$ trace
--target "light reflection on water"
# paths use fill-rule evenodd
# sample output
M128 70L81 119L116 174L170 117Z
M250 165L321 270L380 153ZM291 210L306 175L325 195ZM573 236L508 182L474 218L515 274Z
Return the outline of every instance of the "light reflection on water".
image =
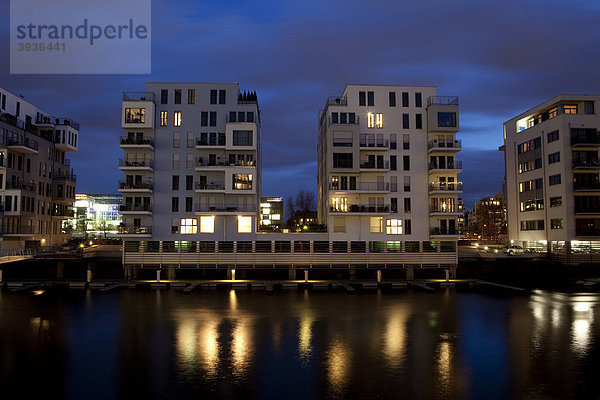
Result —
M591 356L597 353L600 334L597 315L599 295L563 294L539 292L530 296L498 297L450 290L432 295L413 292L355 294L283 291L270 297L258 292L237 291L221 292L202 291L189 296L170 291L71 294L68 298L47 293L42 296L0 294L0 386L23 385L29 375L26 368L37 365L58 375L44 384L58 398L63 393L60 385L73 384L71 365L60 362L65 359L76 360L82 352L92 359L85 363L87 376L103 376L103 385L114 385L106 392L125 398L138 395L150 398L188 397L211 398L480 398L491 397L530 398L593 398L597 392L595 375L588 372L600 369L600 360ZM115 358L105 357L106 351L83 352L99 341L100 336L104 345L119 349ZM145 382L144 393L128 392L123 382ZM58 342L62 350L52 352ZM112 323L109 330L102 325Z

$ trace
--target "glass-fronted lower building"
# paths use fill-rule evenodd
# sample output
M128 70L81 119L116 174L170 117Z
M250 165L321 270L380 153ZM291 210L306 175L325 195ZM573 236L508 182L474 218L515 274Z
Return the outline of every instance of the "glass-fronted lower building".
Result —
M119 213L119 208L122 203L122 195L118 194L76 194L76 200L74 206L74 218L65 220L63 224L63 230L71 232L73 237L106 238L112 238L116 237L122 226L122 217Z

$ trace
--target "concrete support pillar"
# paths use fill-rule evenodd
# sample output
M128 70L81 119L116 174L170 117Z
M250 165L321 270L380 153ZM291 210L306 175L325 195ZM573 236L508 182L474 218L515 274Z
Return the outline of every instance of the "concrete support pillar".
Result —
M128 281L131 279L131 267L129 266L125 266L124 269L124 279Z
M457 266L455 265L454 265L450 267L449 271L450 279L456 279Z
M89 283L91 282L93 278L93 274L91 269L88 265L88 268L86 274L86 282Z
M376 277L377 283L381 283L382 279L382 272L381 270L377 270L376 275Z
M159 283L160 283L161 275L161 271L160 269L156 271L156 282Z
M231 269L231 278L229 279L234 280L236 279L236 271L235 269Z
M170 266L169 268L168 266L167 275L168 273L167 278L168 280L173 281L176 279L176 270L174 266Z
M288 271L288 280L296 280L296 269L292 268L289 268Z
M308 282L308 270L304 270L304 281L307 282Z
M57 273L56 275L57 279L63 279L64 277L64 262L62 261L58 261L57 264Z
M445 279L447 283L449 281L450 273L449 269L445 269Z
M3 281L3 271L4 270L0 269L0 283L4 282Z
M409 280L414 280L414 268L411 266L407 267L406 268L406 279Z
M233 269L229 267L227 269L227 275L226 279L229 280L233 279L232 278L232 271Z
M132 275L133 279L138 279L139 277L139 268L133 267L132 268Z
M349 272L349 276L352 281L356 280L356 268L354 267L350 267Z

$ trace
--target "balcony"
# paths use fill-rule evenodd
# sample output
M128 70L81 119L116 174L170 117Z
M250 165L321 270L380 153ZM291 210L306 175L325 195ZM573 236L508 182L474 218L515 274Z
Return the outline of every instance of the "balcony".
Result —
M153 102L154 100L154 94L151 92L123 92L122 95L122 100L125 101L149 101Z
M428 143L428 152L442 151L445 152L456 152L461 150L462 144L460 140L446 141L430 140Z
M429 163L429 172L441 172L454 171L458 172L462 170L462 161L456 161L454 162L450 162L443 164L433 163Z
M146 149L154 150L154 142L152 138L146 137L139 138L133 137L126 137L124 136L120 138L120 147L123 148Z
M600 228L594 227L585 227L579 228L581 227L576 227L576 236L579 237L600 237Z
M52 217L60 219L63 219L74 218L74 211L72 210L53 210L52 213Z
M579 205L575 204L574 210L575 214L600 214L600 207L596 205L592 204L593 205Z
M381 138L371 138L364 135L360 135L359 145L361 150L380 150L384 151L388 150L389 146L389 141Z
M119 207L119 209L120 213L125 214L125 213L132 214L145 214L149 215L152 214L152 206L149 204L124 204Z
M6 183L6 190L22 190L26 191L35 192L35 190L36 186L34 181L25 182L17 180L7 180Z
M152 235L153 227L151 226L140 226L134 227L136 226L130 227L132 226L126 227L121 227L119 230L119 235L136 236L140 236L149 237Z
M196 170L208 168L213 168L238 167L250 167L255 168L255 160L242 161L238 161L234 163L230 163L229 161L221 160L212 161L203 159L204 158L199 158L196 166Z
M126 171L132 170L131 171L135 170L146 171L153 171L154 167L154 160L129 160L119 159L119 169Z
M573 159L572 166L573 164L573 169L600 169L600 164L598 160L599 159Z
M600 190L600 183L598 182L575 182L574 185L574 190L577 191L584 191L582 192L589 191L596 191Z
M1 235L7 236L34 235L34 226L18 225L11 225L4 224L0 226Z
M455 207L451 207L446 205L431 205L430 208L430 214L434 215L438 214L443 215L461 215L462 213L463 212L457 210Z
M249 204L227 203L221 203L212 205L202 204L195 204L195 212L201 214L228 214L226 213L238 214L242 213L247 214L253 214L257 212L257 209L254 203Z
M217 192L224 191L225 189L225 182L211 182L209 183L202 184L200 183L196 183L195 187L195 191L200 192L208 192L212 191Z
M37 134L38 132L36 125L22 120L11 114L2 112L0 110L0 120L30 133Z
M360 165L360 170L365 172L369 172L388 171L389 169L389 161L385 161L383 162L361 162Z
M329 106L347 106L347 97L330 96L326 99L325 108Z
M360 182L353 184L351 183L342 188L339 183L335 184L331 183L329 185L329 190L336 192L362 192L366 193L385 192L389 192L390 188L390 184L387 182Z
M443 193L462 193L463 189L463 185L461 181L456 183L431 183L429 186L429 194L435 194L436 192Z
M38 154L38 142L25 137L25 138L18 136L14 136L12 137L7 137L5 143L8 149L21 153L26 154Z
M52 179L55 180L68 180L74 182L76 182L76 175L68 172L69 171L54 171L52 175Z
M433 105L450 106L458 106L459 104L459 98L456 96L430 96L427 100L427 105L428 107Z
M587 131L583 134L573 135L571 137L571 146L576 147L600 147L600 134L596 131Z
M153 183L149 182L134 182L136 183L131 182L119 181L119 191L127 193L137 192L142 193L153 193Z
M345 209L337 207L330 206L330 213L337 214L337 213L344 214L354 213L355 214L360 214L364 213L369 214L386 214L390 212L390 205L366 205L352 204Z
M457 229L453 228L438 227L434 227L430 229L430 235L433 236L460 236L460 235Z

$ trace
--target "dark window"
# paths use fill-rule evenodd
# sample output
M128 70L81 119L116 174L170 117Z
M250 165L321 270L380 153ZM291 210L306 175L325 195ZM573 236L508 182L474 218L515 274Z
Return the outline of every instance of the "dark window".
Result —
M175 89L174 94L174 104L181 104L181 97L182 93L181 89Z
M364 106L366 105L366 101L365 92L363 91L359 91L359 106Z
M402 114L402 121L403 129L409 129L409 114Z
M193 197L186 197L186 212L192 212L193 204Z
M188 104L195 104L195 89L188 89Z
M199 252L206 253L214 253L215 251L215 242L213 241L200 241L199 244Z
M382 241L370 241L369 244L369 252L377 253L379 252L380 253L385 251L385 245L386 243Z
M210 121L209 126L213 126L212 127L216 126L217 116L217 112L211 111L210 114Z
M534 180L534 185L536 190L542 189L543 187L543 178L538 178Z
M247 112L246 115L246 122L254 122L254 112Z
M232 253L233 251L233 241L219 241L218 244L218 251L221 253Z
M411 211L411 198L404 198L404 212L406 213L410 213Z
M416 92L415 95L415 107L422 107L422 94L420 92Z
M593 101L585 101L584 104L584 113L587 114L594 114L594 109L595 109Z
M456 242L448 241L444 241L440 242L440 251L443 252L455 252L456 250Z
M553 175L549 176L549 184L550 186L560 184L561 182L561 175L559 174L555 174L557 175Z
M406 219L404 222L404 233L407 235L411 234L411 221L410 219Z
M236 122L246 122L245 116L245 112L239 112L237 113L237 117L238 121Z
M403 156L403 170L405 171L409 171L410 169L410 156Z
M396 107L396 93L394 92L389 92L389 106L392 107Z
M333 241L332 244L332 251L335 253L347 253L348 251L348 242L344 241Z
M294 241L294 252L303 253L301 252L306 253L310 252L310 242L308 241Z
M409 96L408 92L402 92L402 106L405 107L409 107Z
M313 248L314 252L319 253L328 253L329 251L329 242L327 241L314 241L313 244Z
M172 177L172 190L179 190L179 176L175 175L173 176Z
M168 90L166 89L162 89L161 92L161 104L168 104Z
M227 122L237 122L237 113L234 111L230 111L229 114L229 121Z
M397 157L395 155L391 155L393 156L390 156L390 169L393 170L397 170Z
M437 242L423 241L423 252L437 252L437 247L438 243Z
M372 91L368 91L367 94L367 100L368 106L374 106L374 92Z
M124 243L124 248L125 252L139 252L139 242L133 241L127 241L125 242Z
M148 241L147 244L146 248L146 252L159 252L160 241Z
M337 112L333 112L332 114L331 112L331 123L334 124L340 123L339 122L338 114Z
M178 212L179 210L179 197L172 197L172 212Z
M252 146L253 144L253 138L252 131L238 131L234 130L233 133L233 146Z
M217 90L210 90L210 104L217 104Z
M186 190L193 190L193 175L187 175L186 178Z
M560 152L554 152L556 153L549 154L548 157L548 163L551 164L555 163L560 161Z
M391 212L393 213L397 213L398 211L398 199L394 197L394 198L389 199L391 200Z
M419 252L419 242L417 241L409 241L405 242L405 252Z
M237 252L240 253L251 253L252 251L252 241L237 241L236 245L237 247Z
M547 139L548 143L559 140L559 131L557 130L555 131L553 131L547 134Z
M542 168L542 158L538 158L534 160L534 169L537 169Z
M351 244L350 248L352 253L362 253L366 252L366 243L363 241L352 241Z
M219 90L219 104L226 104L226 90Z
M333 168L353 168L353 162L352 153L333 153Z
M201 126L208 126L208 112L201 112Z
M422 129L422 114L416 114L415 117L415 128L418 129Z
M291 252L291 242L289 241L275 241L275 252L278 253L287 253Z
M456 127L456 113L454 112L438 112L438 127Z
M271 241L256 241L255 244L255 251L258 253L270 253L271 251Z

